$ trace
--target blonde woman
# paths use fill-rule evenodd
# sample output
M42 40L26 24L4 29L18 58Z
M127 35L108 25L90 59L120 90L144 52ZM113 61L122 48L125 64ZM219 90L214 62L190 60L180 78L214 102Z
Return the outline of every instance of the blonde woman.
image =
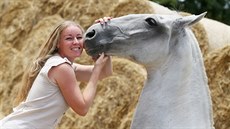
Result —
M78 114L82 116L86 115L95 97L98 80L102 79L112 74L112 69L111 58L102 53L98 59L95 59L94 65L82 65L74 63L74 59L82 55L83 47L83 34L84 32L81 26L71 21L66 21L57 26L51 34L48 40L41 48L37 58L36 58L35 62L24 76L24 84L19 97L20 104L15 108L13 112L0 121L0 125L1 129L54 129L62 117L66 110L70 107ZM82 91L80 90L79 83L80 81L88 82L86 88ZM96 22L104 23L111 18L105 18Z

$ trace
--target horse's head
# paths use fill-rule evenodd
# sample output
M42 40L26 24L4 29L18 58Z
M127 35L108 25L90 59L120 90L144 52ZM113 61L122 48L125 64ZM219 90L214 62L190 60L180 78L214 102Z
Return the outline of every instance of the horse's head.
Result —
M179 15L168 15L146 14L134 14L115 18L108 22L102 25L98 23L93 25L86 31L85 36L85 41L84 45L87 53L92 56L95 56L103 52L107 55L113 55L127 58L135 61L142 64L148 64L153 62L155 63L160 62L165 59L166 55L168 55L173 41L173 43L178 42L178 35L183 34L184 27L191 25L202 19L205 13L197 16L195 15L187 16L183 17Z

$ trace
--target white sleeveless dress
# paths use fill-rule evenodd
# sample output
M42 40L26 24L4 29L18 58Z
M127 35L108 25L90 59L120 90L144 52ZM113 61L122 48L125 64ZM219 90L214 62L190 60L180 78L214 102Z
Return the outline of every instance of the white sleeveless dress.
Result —
M35 80L25 102L20 103L17 107L13 109L13 112L4 118L0 121L0 129L55 129L55 128L65 112L69 108L61 93L57 84L53 83L48 77L48 72L51 68L59 65L63 63L69 63L71 66L71 62L66 58L62 58L57 54L48 59L38 75Z

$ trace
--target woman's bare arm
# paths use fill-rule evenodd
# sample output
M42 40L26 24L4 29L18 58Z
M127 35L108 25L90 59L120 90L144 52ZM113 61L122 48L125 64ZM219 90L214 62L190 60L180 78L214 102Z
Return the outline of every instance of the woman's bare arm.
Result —
M51 69L49 73L49 78L50 78L56 82L60 89L64 98L69 106L78 114L82 116L86 115L95 97L97 87L97 83L99 79L99 75L100 75L102 70L108 59L108 57L104 57L104 55L102 55L96 62L93 68L87 85L83 92L81 90L77 81L75 77L75 74L73 69L69 64L65 63ZM81 76L85 76L87 74L85 74Z
M81 82L88 82L92 73L93 67L95 66L91 65L83 65L74 63L73 66L75 70L74 70L76 75L76 79ZM105 63L104 67L102 68L101 73L99 76L99 80L100 80L111 75L112 75L113 70L112 69L112 65L111 58L109 55L108 58Z

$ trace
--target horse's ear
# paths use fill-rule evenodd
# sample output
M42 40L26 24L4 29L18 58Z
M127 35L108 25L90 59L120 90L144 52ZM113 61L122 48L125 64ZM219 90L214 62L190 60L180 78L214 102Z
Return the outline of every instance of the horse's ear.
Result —
M205 12L199 15L195 15L185 16L181 18L177 19L178 24L177 22L177 24L182 27L184 27L192 25L195 23L196 23L202 19L206 14L208 12Z

